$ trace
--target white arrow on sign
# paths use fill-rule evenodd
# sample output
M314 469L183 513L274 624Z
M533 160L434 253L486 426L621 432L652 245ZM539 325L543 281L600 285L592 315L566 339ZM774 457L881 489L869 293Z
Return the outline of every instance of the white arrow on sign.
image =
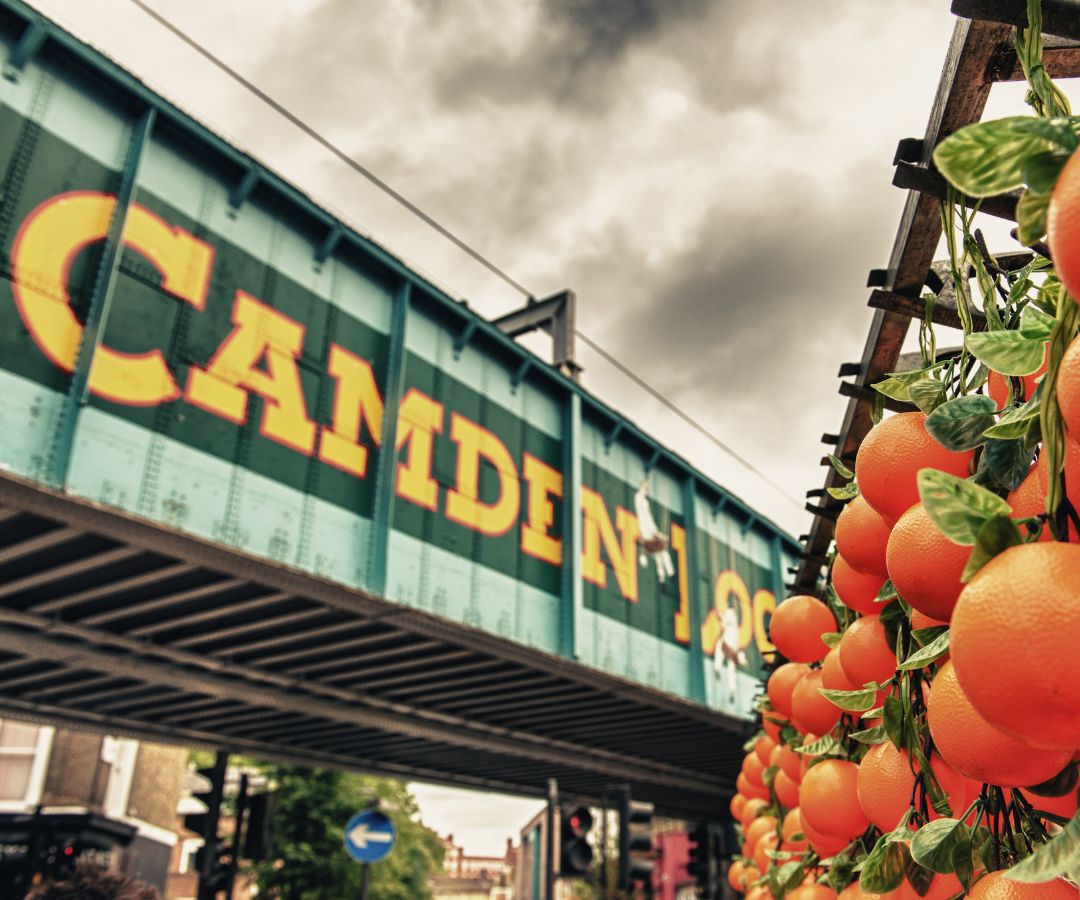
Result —
M369 826L366 824L359 824L350 831L348 836L351 843L361 849L366 849L369 841L372 842L389 843L392 839L392 835L388 832L369 832Z

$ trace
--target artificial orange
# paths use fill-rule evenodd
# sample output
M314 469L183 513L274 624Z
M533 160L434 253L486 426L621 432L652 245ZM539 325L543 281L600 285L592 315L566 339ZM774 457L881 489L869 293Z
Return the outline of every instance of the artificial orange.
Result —
M779 802L784 808L789 810L799 806L799 781L790 777L781 770L776 773L773 784L773 789Z
M849 680L861 687L870 682L882 683L890 679L896 670L897 661L894 650L887 641L886 634L879 615L869 615L856 620L844 633L838 646L840 663Z
M748 866L740 861L736 860L729 866L727 875L729 883L735 891L744 892L747 890L749 885L756 881L760 878L760 872L752 866Z
M838 896L838 900L883 900L883 895L864 892L856 881L844 889Z
M1074 439L1080 440L1080 336L1071 343L1064 355L1059 367L1056 385L1058 405L1067 429Z
M963 887L956 875L952 874L945 875L935 874L926 895L920 896L906 879L896 891L882 896L882 900L949 900L954 896L962 893Z
M862 443L856 459L856 478L865 501L888 522L894 522L919 500L916 475L923 468L937 469L959 477L968 476L973 451L955 452L947 450L928 433L925 426L926 415L920 412L898 414L884 420L872 428Z
M950 653L963 692L988 723L1027 743L1043 748L1075 750L1080 744L1080 577L1080 544L1038 543L1015 546L996 556L976 574L961 595L950 631Z
M761 836L754 846L752 856L755 867L764 872L773 862L772 858L767 854L771 851L777 851L779 844L779 839L774 830Z
M785 744L781 744L774 749L770 759L770 765L778 766L788 777L796 781L801 780L800 757L792 748Z
M741 769L742 772L753 786L764 786L763 775L765 767L756 753L752 751L744 758Z
M944 626L949 623L935 619L928 615L918 610L912 609L910 620L912 630L918 630L938 626Z
M800 810L803 821L814 829L837 838L853 839L868 827L869 821L859 804L857 791L858 765L846 760L826 759L812 766L805 775L800 785Z
M1000 411L1008 401L1009 383L1008 377L994 371L989 372L987 386L987 392ZM1014 401L1024 402L1032 397L1037 387L1037 382L1047 371L1047 359L1049 344L1047 349L1044 355L1044 360L1040 368L1034 373L1018 377L1021 384L1020 390L1021 396L1017 397L1014 390Z
M844 671L840 662L838 647L834 647L827 654L822 664L822 687L831 690L843 690L847 691L860 689L863 685L857 685L849 679Z
M789 900L836 900L837 894L830 886L822 884L803 884L788 892L786 896Z
M893 529L888 546L887 557L889 577L900 596L912 607L939 620L948 621L964 586L961 576L971 554L972 547L957 544L947 538L933 522L922 504L918 503L902 515Z
M760 815L762 811L768 807L768 797L764 798L758 797L748 797L742 815L740 819L744 833L752 821Z
M767 684L767 693L773 708L786 717L790 717L792 713L791 704L792 693L799 680L810 670L805 663L789 662L781 665L770 675Z
M740 820L745 809L748 798L741 794L736 793L731 799L729 806L733 819Z
M758 840L763 836L771 832L775 832L779 821L774 817L770 815L765 816L761 816L753 820L744 832L744 842L748 848L754 848Z
M823 674L822 670L816 669L805 674L796 685L792 694L792 716L804 730L823 735L828 734L839 721L842 713L840 709L821 694Z
M815 662L823 658L829 649L820 638L822 634L834 632L837 626L835 617L826 604L814 597L806 595L797 595L784 600L773 614L769 627L770 640L783 655L791 661L804 663Z
M746 895L745 900L774 900L774 896L766 885L752 887Z
M842 510L836 522L834 534L838 552L851 566L862 573L885 576L886 566L885 554L890 532L890 524L872 508L862 496L856 496Z
M998 871L986 875L974 884L968 895L969 900L1076 900L1079 895L1076 887L1059 878L1047 882L1031 884L1009 880L1004 871Z
M773 749L777 746L775 741L767 735L758 738L755 744L755 751L759 759L764 766L768 766Z
M965 694L956 676L952 660L942 666L933 681L927 704L927 720L934 743L942 757L958 772L979 782L1011 787L1037 785L1059 773L1071 759L1072 751L1061 751L1037 749L1014 738L995 728L982 717Z
M839 599L849 608L862 613L879 613L885 604L876 603L877 596L884 584L886 576L882 574L861 572L852 566L842 555L838 554L835 558L831 574L831 583Z
M762 786L751 783L744 773L740 771L736 780L736 790L748 798L748 805L750 800L756 798L768 801L769 797L768 790Z
M1047 240L1058 276L1074 299L1080 298L1080 154L1074 153L1062 169L1053 188L1047 209Z

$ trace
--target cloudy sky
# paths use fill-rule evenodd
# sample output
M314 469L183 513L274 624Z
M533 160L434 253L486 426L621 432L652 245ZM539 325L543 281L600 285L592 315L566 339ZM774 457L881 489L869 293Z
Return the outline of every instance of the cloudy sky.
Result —
M685 427L584 346L585 384L793 533L807 529L801 496L822 481L820 434L839 427L845 403L836 393L838 364L860 357L869 319L865 273L887 261L904 198L890 183L896 140L922 134L953 23L947 0L775 0L275 0L146 0L149 4L541 297L568 286L578 292L580 328L766 473L774 488ZM109 54L198 118L245 148L487 316L521 304L520 297L188 48L128 0L31 0L42 10ZM457 834L472 852L501 852L505 836L526 820L536 802L485 806L436 789L423 789L424 816L437 828Z

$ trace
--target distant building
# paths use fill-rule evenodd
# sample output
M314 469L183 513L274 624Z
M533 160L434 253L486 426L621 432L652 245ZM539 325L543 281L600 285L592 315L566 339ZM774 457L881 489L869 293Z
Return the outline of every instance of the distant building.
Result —
M511 839L507 840L506 851L502 857L469 856L462 847L454 843L452 834L441 839L445 849L443 872L430 877L429 881L434 897L444 900L512 900L516 896L513 887L518 850L514 847Z

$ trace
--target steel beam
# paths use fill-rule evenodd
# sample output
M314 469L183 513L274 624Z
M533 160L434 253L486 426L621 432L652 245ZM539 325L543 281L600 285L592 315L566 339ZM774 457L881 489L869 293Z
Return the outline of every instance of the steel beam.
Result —
M581 621L584 604L581 571L582 539L581 499L582 485L582 426L580 397L576 394L568 394L563 411L563 439L562 556L559 616L559 650L562 656L570 660L577 660L577 642L581 629Z

